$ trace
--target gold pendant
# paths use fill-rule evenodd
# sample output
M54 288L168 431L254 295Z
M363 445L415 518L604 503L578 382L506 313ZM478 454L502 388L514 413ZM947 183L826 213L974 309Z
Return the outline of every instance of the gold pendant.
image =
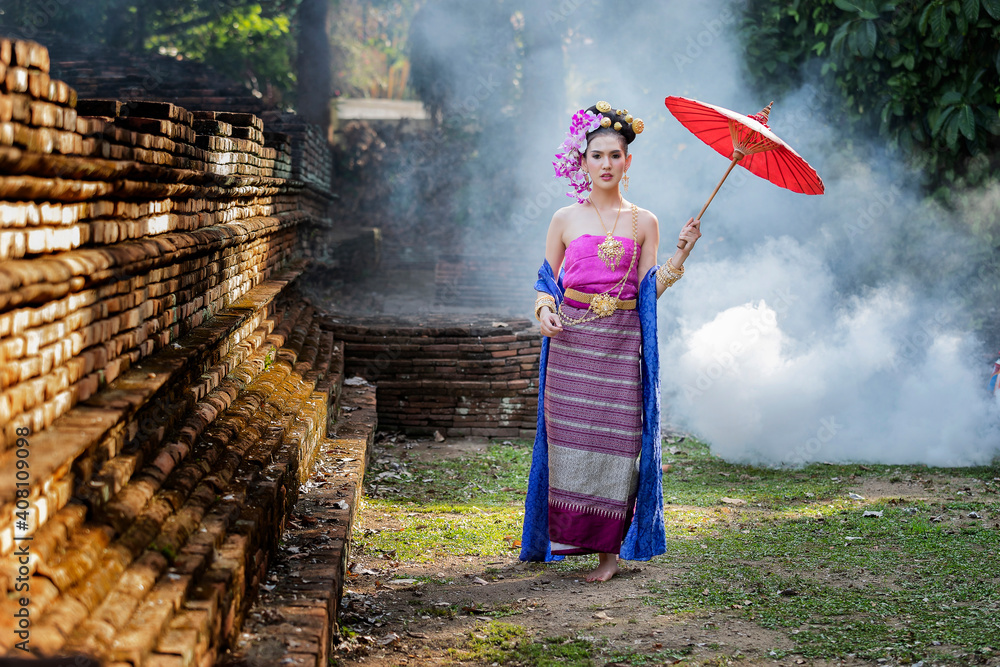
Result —
M624 244L619 240L614 238L609 231L607 237L603 242L598 245L598 256L610 269L614 270L624 253Z
M591 309L599 319L614 314L617 308L618 299L606 293L600 294L594 296L591 302Z

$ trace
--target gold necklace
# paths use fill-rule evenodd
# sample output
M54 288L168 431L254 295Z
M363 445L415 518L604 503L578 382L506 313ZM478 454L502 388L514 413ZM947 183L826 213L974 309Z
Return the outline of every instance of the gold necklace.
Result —
M624 253L624 246L621 241L614 238L613 233L617 226L623 203L623 199L619 197L619 207L612 230L608 230L604 223L598 207L589 196L588 198L598 216L601 226L606 232L606 239L597 246L599 257L609 269L615 270L619 262Z
M634 203L631 208L632 212L632 226L633 250L629 266L619 282L613 287L605 292L595 295L592 299L583 315L578 318L571 318L564 311L565 300L558 305L558 312L563 322L574 325L580 324L613 314L617 309L617 304L639 253L637 238L638 222L638 209ZM617 291L615 297L610 293Z

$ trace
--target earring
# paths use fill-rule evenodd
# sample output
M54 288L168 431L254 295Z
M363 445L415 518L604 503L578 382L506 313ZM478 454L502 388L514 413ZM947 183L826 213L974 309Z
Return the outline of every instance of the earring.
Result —
M629 186L629 178L627 172L625 172L621 180L622 187L623 193L627 194Z
M592 182L591 177L589 173L585 171L585 181L589 186Z

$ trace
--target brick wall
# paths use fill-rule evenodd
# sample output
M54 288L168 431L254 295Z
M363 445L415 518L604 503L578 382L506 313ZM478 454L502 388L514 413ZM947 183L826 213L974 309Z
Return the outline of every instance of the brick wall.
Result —
M470 322L460 316L399 319L390 317L339 319L330 317L326 323L345 344L345 375L357 375L377 384L378 421L382 427L403 429L415 433L432 433L436 430L447 436L471 435L533 438L536 424L538 363L541 341L534 322L524 319L496 322L489 320Z
M484 255L467 254L463 255L442 255L435 263L435 305L444 306L478 307L509 312L531 313L536 293L533 288L540 262L529 264L537 259L533 256L513 257L506 255Z
M235 109L194 111L163 101L79 100L75 89L51 75L48 51L37 43L0 41L0 573L0 655L20 656L19 641L37 655L89 654L109 665L212 665L237 634L338 399L342 374L341 346L319 312L298 296L295 282L304 268L294 252L301 225L325 213L330 181L329 149L315 131L285 116L286 125L265 126L260 116Z

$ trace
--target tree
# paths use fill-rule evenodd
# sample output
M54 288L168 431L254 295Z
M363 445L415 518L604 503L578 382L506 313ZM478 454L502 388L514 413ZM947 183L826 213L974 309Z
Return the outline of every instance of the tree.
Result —
M1000 106L1000 0L912 0L881 2L874 0L796 0L786 3L752 0L747 5L742 28L747 49L747 68L759 86L779 94L818 74L820 83L835 94L840 106L832 112L845 118L855 130L878 132L925 170L930 187L983 184L1000 165L1000 118L997 111Z
M205 62L264 97L279 99L295 90L295 73L292 66L295 42L292 26L300 0L90 0L84 3L65 0L8 0L0 17L0 26L7 34L32 39L54 34L62 40L104 44L110 48L136 53L150 50L191 60Z
M331 123L331 102L333 91L333 56L330 41L331 0L303 0L298 13L298 86L297 105L298 113L308 121L320 126L329 139Z

